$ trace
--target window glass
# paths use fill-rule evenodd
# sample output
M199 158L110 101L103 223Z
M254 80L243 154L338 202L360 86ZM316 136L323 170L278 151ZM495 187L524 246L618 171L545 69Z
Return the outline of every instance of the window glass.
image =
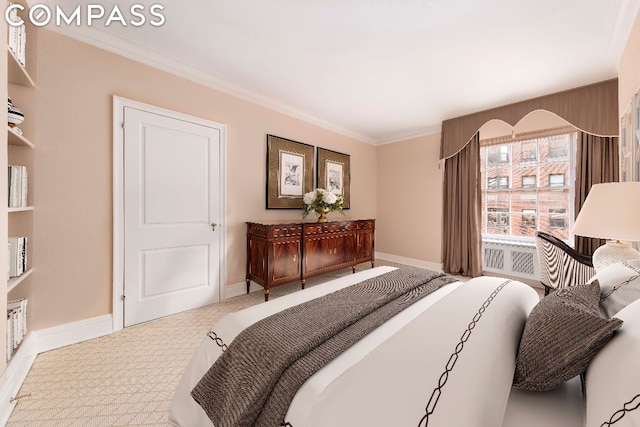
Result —
M564 229L566 226L566 209L549 209L549 224L550 228L560 229Z
M549 148L548 149L548 158L552 159L561 158L566 158L568 155L568 144L565 138L557 137L551 137L548 144Z
M522 211L521 226L525 228L534 228L535 230L536 224L536 210L534 209L523 209Z
M549 177L549 186L552 187L564 186L565 184L565 175L563 174L550 174Z
M488 185L487 183L487 188L493 189L498 188L509 188L509 186L508 177L495 177L489 178Z
M574 132L561 135L547 136L490 145L481 145L482 203L482 235L488 238L534 241L536 230L544 231L568 242L573 219L573 180L575 165L575 143L578 134Z
M525 188L529 188L536 187L536 177L534 176L529 176L523 176L522 179L522 187Z
M521 144L521 163L535 162L537 159L537 154L536 150L537 146L537 140L531 140L527 141L523 141Z
M505 163L509 162L509 145L505 144L501 145L490 146L488 150L487 157L489 163Z

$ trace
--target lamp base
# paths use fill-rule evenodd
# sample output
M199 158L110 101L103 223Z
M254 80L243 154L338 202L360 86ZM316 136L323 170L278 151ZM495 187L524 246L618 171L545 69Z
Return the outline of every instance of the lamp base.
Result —
M635 259L640 259L640 252L635 249L628 244L618 241L607 241L606 245L601 246L593 253L593 265L597 273L608 266L620 262Z

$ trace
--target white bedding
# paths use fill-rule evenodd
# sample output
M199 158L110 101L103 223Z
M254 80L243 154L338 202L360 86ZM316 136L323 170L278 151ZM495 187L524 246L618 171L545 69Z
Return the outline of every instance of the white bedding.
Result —
M420 426L520 427L551 424L542 422L540 411L530 411L524 415L528 424L519 423L521 409L526 412L527 393L513 393L510 401L511 383L520 335L529 312L538 301L536 291L517 281L501 287L505 279L480 277L466 283L454 282L425 297L385 323L310 378L296 393L285 420L295 427L383 426L400 425L416 426L425 415L430 396L440 393L438 400L432 399L432 414ZM378 267L341 278L246 309L222 318L212 329L221 340L205 337L190 363L176 391L169 415L170 422L180 426L212 426L211 422L190 395L192 389L221 353L220 343L228 345L238 333L249 325L269 315L301 302L326 294L390 270L394 267ZM570 420L556 425L566 427L582 426L582 420L570 415Z

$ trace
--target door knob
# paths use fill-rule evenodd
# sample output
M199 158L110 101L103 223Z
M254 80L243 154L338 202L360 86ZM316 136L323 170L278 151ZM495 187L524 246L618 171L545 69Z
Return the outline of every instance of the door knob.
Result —
M215 230L217 226L217 224L215 223L211 223L212 231L216 231Z

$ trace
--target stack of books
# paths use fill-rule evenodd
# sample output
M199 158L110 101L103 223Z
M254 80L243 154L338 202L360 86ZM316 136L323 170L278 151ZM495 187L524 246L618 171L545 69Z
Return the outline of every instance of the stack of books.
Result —
M27 237L9 237L8 242L9 255L8 260L8 277L14 277L22 275L27 269Z
M6 353L7 361L10 360L14 352L20 344L27 333L27 299L20 299L18 300L10 300L7 304L7 340Z
M14 53L19 61L24 66L26 66L26 29L24 24L17 27L9 25L8 43L10 48ZM15 8L10 11L8 19L13 22L19 22L19 17Z
M28 183L27 170L26 166L10 165L8 167L8 207L27 207L28 189Z

